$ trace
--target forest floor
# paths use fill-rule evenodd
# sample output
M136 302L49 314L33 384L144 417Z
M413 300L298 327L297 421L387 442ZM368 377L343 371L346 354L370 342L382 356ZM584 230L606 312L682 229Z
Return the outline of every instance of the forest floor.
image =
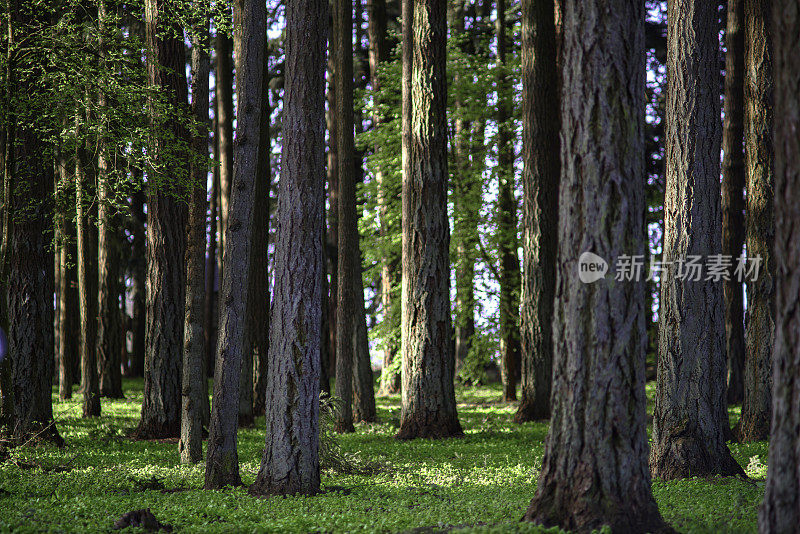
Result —
M53 401L57 425L67 444L63 449L47 446L18 448L0 466L0 532L108 532L123 513L149 507L157 519L181 532L437 532L456 528L471 532L539 532L543 531L519 522L534 493L547 429L546 423L513 424L514 404L499 402L500 387L457 388L459 417L466 433L464 439L400 442L395 439L400 413L399 397L377 399L379 423L358 425L356 433L337 437L343 462L323 470L320 496L264 499L249 497L245 488L203 491L203 465L188 467L179 465L176 442L134 442L125 437L137 423L142 399L142 381L125 380L125 400L103 400L103 417L89 420L81 419L80 396L76 393L70 401ZM730 444L731 451L752 479L728 478L696 479L672 482L654 481L653 490L662 514L679 532L756 532L757 509L763 494L766 471L767 443ZM264 420L262 416L253 427L239 431L239 455L244 483L253 482L258 469L264 444ZM738 417L738 407L731 408L731 418ZM654 384L649 384L647 397L652 398Z

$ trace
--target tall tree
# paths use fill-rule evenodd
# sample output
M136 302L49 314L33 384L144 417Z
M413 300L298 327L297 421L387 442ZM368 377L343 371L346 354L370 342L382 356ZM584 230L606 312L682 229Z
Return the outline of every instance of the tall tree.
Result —
M136 377L144 377L146 326L146 221L147 217L145 209L146 197L142 190L133 192L131 200L131 230L132 238L130 256L130 269L131 287L129 297L132 304L131 331L132 342L130 375ZM131 166L131 179L136 180L140 173L136 166Z
M556 266L558 227L558 198L560 166L558 133L560 128L557 62L557 46L553 0L541 1L524 1L522 6L523 132L522 156L523 160L523 251L524 273L522 280L521 315L521 332L522 352L521 401L515 417L516 423L549 418L553 356L552 323L556 277Z
M265 41L266 5L260 0L237 0L234 4L234 26L236 50L238 108L233 177L226 229L223 263L225 267L221 285L219 322L213 398L206 464L205 489L214 489L229 485L241 485L238 462L237 440L240 388L242 372L243 350L248 314L247 308L251 259L251 246L260 142L262 93ZM247 372L252 373L252 360Z
M327 221L327 242L324 257L327 263L326 267L329 274L329 311L328 315L329 341L329 365L328 374L335 377L336 355L337 344L336 340L338 296L338 201L339 197L337 144L338 140L337 130L335 80L336 72L333 29L333 20L330 20L328 36L328 77L327 100L328 110L326 118L328 135L327 152L327 196L328 200ZM333 11L335 0L329 0L331 11Z
M77 257L80 323L81 327L80 344L80 386L83 393L83 417L99 416L101 410L96 360L97 320L97 271L96 238L91 226L89 209L93 196L94 176L91 176L91 168L89 160L89 143L80 113L76 118L76 133L75 180L77 215Z
M207 396L207 387L204 379L205 375L204 297L205 287L206 217L207 200L206 195L208 148L208 133L204 126L208 123L209 109L209 79L210 61L207 49L209 42L208 21L195 25L192 32L191 67L191 80L192 112L199 128L192 140L192 147L195 152L190 168L191 189L187 231L185 320L181 386L181 434L179 444L179 452L182 463L196 463L202 460L202 432L204 403L203 396ZM194 8L200 8L203 4L197 0Z
M446 73L446 0L402 0L402 58L403 64L402 105L403 165L402 207L402 407L398 439L439 438L462 435L462 429L457 416L453 378L454 371L449 292L449 225L447 215L447 191L448 187L446 102L447 98Z
M135 434L140 439L179 437L181 414L181 388L185 290L186 206L176 198L186 180L188 169L184 163L169 157L170 144L189 138L185 128L179 121L157 122L158 117L153 117L153 125L160 130L153 140L153 156L159 167L156 174L148 176L147 199L147 262L144 395L140 421ZM164 91L167 101L175 109L185 108L188 90L185 74L185 48L182 28L165 4L165 0L146 0L145 7L148 82ZM155 104L151 103L151 115Z
M743 26L744 12L744 0L728 0L727 9L725 73L724 118L722 144L723 155L722 164L722 253L733 258L739 258L743 252L744 232L744 187L745 183L743 133L744 97L744 61L745 51ZM725 316L726 350L728 361L727 400L729 404L741 403L744 392L744 370L745 354L743 298L743 284L735 278L733 267L723 285Z
M771 366L775 321L775 269L773 253L775 230L774 205L773 146L772 135L773 119L772 38L770 34L771 0L744 0L745 46L746 183L747 191L746 240L748 256L761 263L758 276L747 280L747 325L744 388L741 418L737 427L739 441L756 441L769 439L770 430L772 376Z
M60 154L58 160L58 184L56 189L57 221L59 237L57 253L58 257L58 274L57 302L58 318L57 322L58 350L59 399L64 400L72 398L73 372L74 363L78 358L80 342L79 337L79 325L78 296L74 284L77 280L75 266L75 228L72 219L75 213L75 187L69 182L73 179L67 169L68 159L65 154Z
M287 0L285 14L285 86L284 90L282 168L276 216L277 224L274 271L274 286L270 325L270 369L267 387L266 445L259 472L249 493L261 495L316 494L320 486L319 443L319 387L322 307L321 290L324 214L324 149L325 137L324 98L325 40L307 37L325 35L328 24L328 0Z
M759 513L759 532L766 534L795 532L800 521L800 414L797 408L797 399L800 394L800 205L797 201L797 192L800 188L800 138L797 134L800 129L800 56L797 52L797 37L800 33L800 11L796 3L774 2L771 10L774 63L774 131L775 283L776 287L775 338L772 366L773 385L772 410L772 425L769 446L769 462L764 500Z
M233 70L233 40L226 30L217 29L215 41L215 101L216 105L215 114L217 127L216 131L219 167L219 201L218 205L219 215L219 240L217 250L217 259L219 275L221 278L223 264L225 240L226 235L234 160L234 131L233 127L234 111L233 98L234 92L233 85L234 81ZM227 11L223 17L230 16L230 7L224 7ZM222 303L218 303L219 310Z
M119 233L113 187L113 149L108 138L110 125L106 116L101 116L98 140L97 180L98 184L98 292L96 356L98 364L99 388L101 396L115 398L123 398L121 378L122 326L122 315L119 303ZM107 62L108 16L108 8L105 1L100 1L98 8L100 69L109 69ZM101 90L98 95L98 107L103 115L107 114L106 109L109 104L107 95Z
M514 130L512 114L513 112L512 89L508 75L508 46L506 34L506 0L497 0L497 16L496 27L498 60L497 71L497 83L498 163L496 171L498 178L498 221L500 293L499 322L501 368L503 384L503 400L508 401L516 400L516 386L520 361L520 340L519 317L520 264L517 254L517 204L514 194L514 151L512 143L512 137Z
M659 318L658 377L650 463L652 475L667 479L716 474L729 475L743 472L725 445L723 430L726 425L725 379L726 371L724 317L721 281L692 275L689 265L697 255L704 260L721 252L719 156L721 135L719 106L718 17L716 4L694 0L677 0L668 4L668 67L666 125L666 182L663 260L667 266L662 274Z
M553 339L555 346L551 425L536 494L524 518L528 520L569 530L588 531L609 524L613 532L657 532L665 528L652 495L647 460L645 374L646 329L644 284L633 282L617 282L610 277L585 285L575 273L580 254L588 250L611 262L624 255L643 254L647 245L645 220L644 121L645 65L644 40L644 4L638 0L606 1L564 0L563 66L564 100L561 107L562 130L558 265Z

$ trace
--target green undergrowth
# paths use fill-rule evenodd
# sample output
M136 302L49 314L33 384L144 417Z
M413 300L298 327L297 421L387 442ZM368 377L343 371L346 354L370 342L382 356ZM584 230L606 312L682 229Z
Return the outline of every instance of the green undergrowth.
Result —
M534 492L547 429L546 423L513 424L514 404L499 402L500 387L460 388L457 393L459 415L466 437L452 440L400 442L394 439L400 414L399 397L378 398L378 423L357 425L357 433L336 437L337 461L323 471L320 496L263 499L248 496L244 488L202 491L203 466L180 466L175 442L134 442L125 437L137 423L142 395L142 381L125 380L126 400L103 400L103 417L87 420L80 418L80 396L76 393L71 401L53 401L58 429L67 442L63 450L48 446L17 448L0 466L0 532L108 532L123 513L149 507L158 520L181 532L433 532L454 529L465 532L552 532L519 522ZM767 444L731 444L732 453L754 479L721 478L652 483L662 515L680 532L756 532L757 508L763 494ZM242 477L247 484L255 479L264 445L264 420L260 417L253 428L239 430L239 452Z

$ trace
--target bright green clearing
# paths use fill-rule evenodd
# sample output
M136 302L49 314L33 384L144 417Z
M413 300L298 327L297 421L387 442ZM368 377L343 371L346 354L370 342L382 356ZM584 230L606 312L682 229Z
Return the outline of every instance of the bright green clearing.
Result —
M379 424L359 425L355 434L338 437L349 466L365 471L360 474L345 474L328 469L322 473L323 494L313 497L259 499L248 496L243 487L221 491L202 491L203 466L185 467L179 465L175 443L133 442L124 437L138 421L142 392L142 381L125 381L126 400L103 402L103 416L95 420L80 419L80 396L76 394L70 402L54 402L58 428L68 445L62 449L47 447L17 449L0 467L0 532L108 532L122 513L148 506L158 519L182 532L303 532L402 531L433 532L457 527L476 532L540 532L519 520L533 495L548 425L541 423L516 425L511 422L514 406L498 402L500 387L465 388L457 390L459 417L467 435L462 440L397 442L393 437L398 425L399 398L378 399ZM654 481L654 492L664 518L681 532L756 532L757 509L763 494L767 443L731 444L732 452L753 479L698 479L667 483ZM254 428L239 431L239 452L243 479L250 484L257 473L264 441L264 421L261 417Z

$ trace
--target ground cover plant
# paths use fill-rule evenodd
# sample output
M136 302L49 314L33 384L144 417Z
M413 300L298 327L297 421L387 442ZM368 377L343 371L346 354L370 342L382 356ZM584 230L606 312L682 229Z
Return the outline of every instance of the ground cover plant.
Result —
M48 445L14 448L0 465L0 530L6 532L108 532L124 513L148 507L158 520L181 532L430 532L456 530L467 532L546 532L541 527L519 522L534 492L547 431L546 422L512 423L517 403L500 403L501 386L457 387L458 412L466 437L441 441L421 440L402 442L394 439L399 423L399 396L377 398L378 423L356 425L356 433L335 436L338 462L323 461L322 494L316 496L257 498L248 495L245 487L203 491L203 465L180 466L175 440L133 441L126 437L138 421L142 392L141 380L125 380L126 399L106 401L101 418L81 419L79 395L68 401L54 400L55 418L67 445L61 449ZM698 478L666 482L655 479L652 490L663 516L678 532L755 532L758 506L763 496L768 443L728 444L736 460L745 467L750 479L731 477ZM251 428L239 429L239 445L242 479L247 485L256 477L264 445L263 416ZM731 407L731 421L738 417L738 407ZM648 386L648 398L654 394L652 384Z

